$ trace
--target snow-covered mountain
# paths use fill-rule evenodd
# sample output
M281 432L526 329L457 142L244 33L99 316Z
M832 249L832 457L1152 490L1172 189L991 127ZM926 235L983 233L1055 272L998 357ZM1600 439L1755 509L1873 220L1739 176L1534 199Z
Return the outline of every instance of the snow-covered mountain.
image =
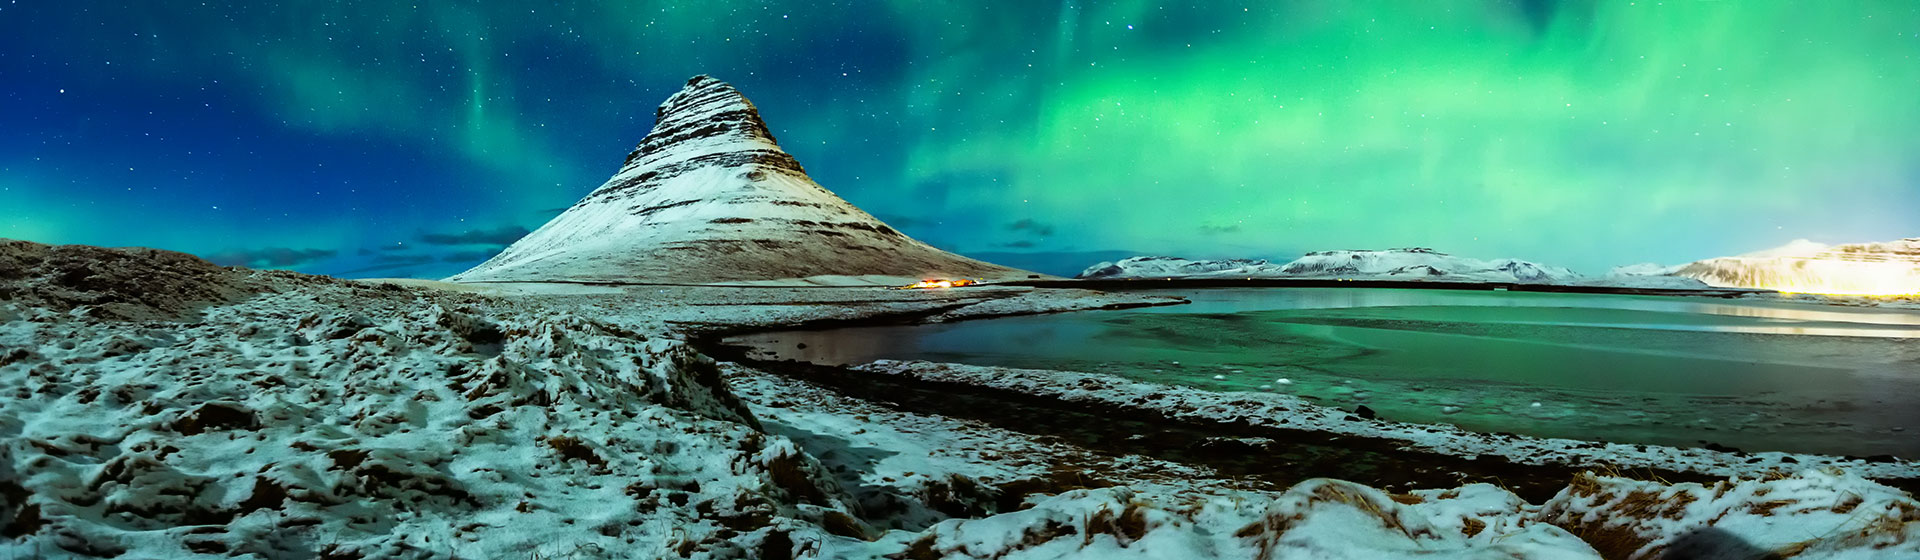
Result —
M1156 278L1214 276L1223 277L1246 276L1272 276L1280 274L1279 267L1264 260L1234 259L1210 260L1193 260L1168 256L1134 256L1115 262L1102 262L1086 269L1075 278Z
M1671 274L1697 279L1714 286L1774 289L1779 291L1844 295L1883 295L1920 294L1920 238L1906 238L1898 241L1828 245L1805 240L1797 240L1783 247L1732 257L1724 257L1698 261L1675 268Z
M449 279L462 282L567 281L702 283L855 276L898 278L962 277L985 280L1025 278L1028 273L951 254L908 237L813 182L797 161L778 146L752 103L729 84L703 75L692 79L657 109L655 125L612 178L559 216L484 263Z
M1134 257L1115 262L1104 262L1088 268L1077 277L1082 279L1173 278L1328 278L1488 282L1562 283L1582 278L1579 274L1567 269L1513 259L1482 260L1455 256L1425 248L1384 249L1313 252L1283 265L1276 265L1264 260L1190 260L1173 257Z
M1616 267L1603 277L1580 280L1570 283L1576 285L1603 286L1623 288L1682 290L1701 290L1713 287L1697 279L1674 275L1681 266L1666 266L1653 263L1641 263Z

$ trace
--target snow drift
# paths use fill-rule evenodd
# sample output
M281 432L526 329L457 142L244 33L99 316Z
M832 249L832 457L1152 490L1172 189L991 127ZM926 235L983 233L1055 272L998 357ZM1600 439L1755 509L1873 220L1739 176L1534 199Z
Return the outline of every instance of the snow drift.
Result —
M877 544L831 542L828 557L875 557L904 545L907 558L994 558L1010 560L1054 558L1146 559L1169 558L1226 558L1339 560L1464 559L1594 560L1605 558L1773 558L1820 559L1911 558L1920 555L1920 504L1903 493L1857 477L1810 469L1797 474L1699 484L1669 484L1587 473L1543 505L1532 505L1500 487L1483 483L1445 490L1418 490L1400 495L1333 479L1309 479L1277 495L1237 493L1159 492L1117 488L1072 491L1035 501L1029 509L982 519L945 521L918 535L892 534Z
M427 558L530 558L619 549L634 557L751 556L768 547L790 552L789 527L799 519L858 531L836 486L791 441L759 431L755 420L722 383L714 363L677 341L648 337L584 317L508 306L478 296L353 283L296 274L221 268L180 253L8 243L8 259L43 264L0 276L0 558L94 557ZM142 286L153 276L183 279Z
M898 279L951 278L996 279L1025 278L1028 273L951 254L908 237L811 181L799 163L777 145L753 104L728 83L699 75L657 109L655 126L612 178L566 211L484 263L449 279L458 282L559 281L706 283L834 276L881 276L896 284Z

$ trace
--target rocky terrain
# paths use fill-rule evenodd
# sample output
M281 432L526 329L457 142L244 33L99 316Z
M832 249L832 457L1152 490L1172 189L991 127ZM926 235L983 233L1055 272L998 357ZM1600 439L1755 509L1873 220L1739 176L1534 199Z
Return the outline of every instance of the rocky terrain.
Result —
M46 264L9 279L0 326L0 433L5 435L7 549L27 556L170 557L197 554L266 557L522 557L583 547L744 554L785 538L784 520L812 520L857 533L860 524L832 511L846 509L815 463L786 440L766 436L724 385L714 363L681 344L579 316L524 310L476 296L220 268L180 254L7 244L9 253ZM575 535L531 539L533 527L576 527ZM154 275L181 278L181 283L148 285Z
M1038 309L1060 310L1156 303L1077 290L1041 296L1037 290L925 293L862 289L798 301L800 289L680 288L665 302L656 289L474 292L217 267L176 253L8 243L0 302L0 557L277 558L1016 558L1099 557L1398 558L1402 557L1623 558L1694 546L1742 546L1796 552L1795 558L1894 558L1920 553L1920 506L1908 495L1841 470L1746 470L1748 478L1711 484L1650 482L1603 472L1577 477L1546 501L1533 503L1492 484L1391 492L1323 478L1284 485L1221 476L1204 467L1082 449L1037 436L846 397L803 381L704 357L679 339L704 330L906 315L923 320L997 314L1031 303ZM1099 390L1066 375L1076 394L1125 399L1149 395ZM1332 423L1315 412L1279 407L1262 416Z
M795 159L779 148L753 104L729 84L699 75L659 107L655 126L611 179L562 214L491 259L451 279L460 282L578 281L698 284L818 277L854 278L870 284L901 284L927 278L967 278L980 280L1027 279L1029 273L965 258L928 246L892 228L813 182Z

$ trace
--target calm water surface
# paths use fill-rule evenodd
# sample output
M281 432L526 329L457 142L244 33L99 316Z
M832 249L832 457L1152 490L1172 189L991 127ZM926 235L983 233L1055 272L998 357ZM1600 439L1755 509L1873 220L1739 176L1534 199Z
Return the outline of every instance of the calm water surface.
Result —
M1222 391L1277 391L1344 409L1364 404L1391 420L1456 424L1466 429L1592 440L1690 446L1712 442L1753 451L1788 451L1860 455L1920 455L1920 312L1781 303L1637 296L1344 288L1264 288L1170 291L1195 301L1190 305L1135 310L1084 312L917 326L873 327L750 335L734 339L772 356L835 364L858 364L880 359L924 360L998 366L1104 372L1137 379Z

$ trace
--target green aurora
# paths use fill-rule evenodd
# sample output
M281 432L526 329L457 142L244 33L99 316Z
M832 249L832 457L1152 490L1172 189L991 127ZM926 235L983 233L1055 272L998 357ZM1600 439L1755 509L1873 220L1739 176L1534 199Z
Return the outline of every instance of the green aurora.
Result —
M0 115L0 235L46 242L160 246L232 262L349 275L445 275L476 263L517 232L537 226L602 182L650 125L653 107L693 74L710 73L752 96L778 137L820 183L920 239L965 253L1121 250L1199 257L1289 258L1307 250L1425 246L1468 256L1524 258L1594 272L1641 261L1674 263L1765 248L1802 237L1831 242L1913 237L1920 192L1920 2L1643 1L1633 2L1201 2L927 3L589 2L531 9L518 4L344 2L298 6L143 4L115 10L32 0L0 8L0 84L12 107Z

